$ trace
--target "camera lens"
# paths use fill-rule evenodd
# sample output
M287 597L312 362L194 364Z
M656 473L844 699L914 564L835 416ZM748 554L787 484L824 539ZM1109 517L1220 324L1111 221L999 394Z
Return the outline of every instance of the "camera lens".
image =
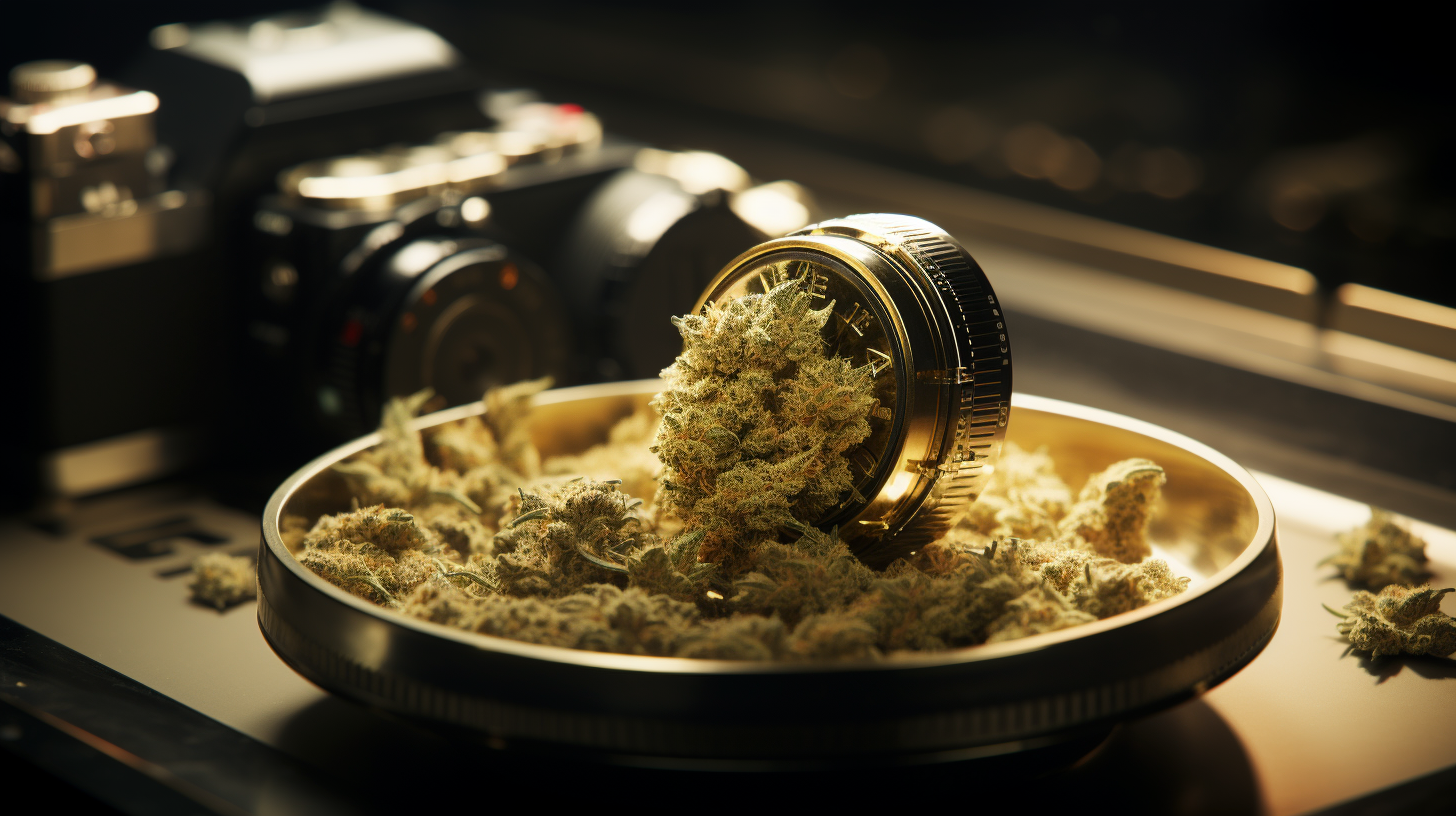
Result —
M323 327L318 407L325 424L342 435L353 435L373 428L385 400L431 387L449 406L477 400L490 387L543 376L565 379L570 352L570 332L564 308L553 284L539 267L500 244L480 237L436 234L402 238L382 248L352 275L355 284L335 302L336 328Z
M260 338L277 337L271 357L289 371L287 388L303 399L316 431L335 440L364 433L376 425L386 400L430 388L449 405L476 401L491 387L546 375L567 382L572 349L566 309L551 279L525 256L496 240L506 231L496 221L492 202L512 157L502 152L503 130L441 133L432 144L389 146L379 150L310 161L279 174L279 196L269 197L255 217L258 247L264 254L260 315L276 323L253 332ZM549 122L577 126L568 137L596 119L570 111ZM551 144L566 150L564 136Z
M400 306L387 340L382 360L383 388L386 395L407 394L428 386L452 405L476 400L488 388L543 375L562 376L569 352L566 322L549 281L539 269L524 259L514 258L501 245L489 245L450 253L414 282ZM400 252L417 251L421 245L454 243L443 239L421 239Z
M679 178L631 168L620 173L589 198L566 238L558 265L575 324L593 343L581 353L587 379L651 378L673 361L681 342L669 318L690 310L699 292L728 261L766 237L762 231L741 219L728 205L728 196L720 189L689 191Z

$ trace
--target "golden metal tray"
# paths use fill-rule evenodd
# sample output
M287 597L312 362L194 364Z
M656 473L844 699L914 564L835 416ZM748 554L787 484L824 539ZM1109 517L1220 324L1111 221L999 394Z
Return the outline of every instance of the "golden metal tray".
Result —
M1281 575L1272 505L1257 481L1227 457L1183 435L1121 415L1039 397L1015 395L1008 437L1025 448L1050 447L1062 477L1074 487L1115 460L1145 456L1166 470L1165 509L1152 529L1156 553L1193 581L1186 593L1088 625L1017 640L943 652L896 656L872 663L787 664L663 658L577 651L479 635L400 615L359 599L325 582L297 562L278 533L284 514L316 517L349 508L349 494L330 466L378 442L377 435L366 436L310 462L279 487L265 510L258 566L260 627L272 648L289 666L327 690L389 712L486 737L493 744L538 745L664 764L782 767L816 763L927 761L985 757L1083 739L1118 723L1198 695L1248 664L1269 641L1280 617ZM613 423L647 402L661 386L654 380L560 389L539 395L533 433L544 455L574 452L603 440ZM420 428L448 422L483 410L478 403L421 417Z

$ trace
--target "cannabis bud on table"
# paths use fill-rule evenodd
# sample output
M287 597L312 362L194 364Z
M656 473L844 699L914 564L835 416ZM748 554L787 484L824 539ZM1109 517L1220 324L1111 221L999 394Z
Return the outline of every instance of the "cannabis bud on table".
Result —
M1372 657L1401 654L1443 656L1456 652L1456 620L1440 611L1441 597L1456 590L1421 586L1413 589L1393 584L1385 586L1378 594L1360 590L1344 608L1345 614L1328 610L1343 619L1336 625L1356 650L1371 652Z
M1440 611L1441 598L1454 589L1433 589L1422 582L1431 575L1427 568L1426 543L1390 512L1372 506L1369 521L1337 536L1339 550L1322 562L1336 567L1351 586L1363 586L1379 592L1360 590L1341 612L1324 607L1342 620L1337 623L1338 631L1347 638L1355 650L1368 652L1374 657L1399 654L1445 656L1456 650L1456 620Z
M192 579L189 585L194 602L214 607L221 611L242 602L256 598L257 589L253 563L250 558L222 553L208 553L198 557L192 564Z
M1374 592L1391 585L1410 587L1430 576L1427 569L1426 542L1414 534L1388 511L1372 507L1369 522L1337 535L1339 550L1323 562L1336 567L1347 582Z

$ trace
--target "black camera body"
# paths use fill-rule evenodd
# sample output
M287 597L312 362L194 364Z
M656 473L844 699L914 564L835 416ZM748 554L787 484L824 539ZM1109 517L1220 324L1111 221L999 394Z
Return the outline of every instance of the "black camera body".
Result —
M8 348L24 350L14 365L3 419L24 441L8 448L3 466L6 504L33 504L37 498L83 496L165 476L201 462L263 474L260 485L336 442L372 428L386 399L430 386L450 404L476 399L487 386L545 375L567 384L653 375L674 356L678 343L667 318L685 310L719 267L766 236L808 223L811 204L786 181L761 186L720 155L660 151L603 134L595 116L575 106L543 103L528 91L489 91L445 40L424 28L337 2L319 10L246 21L162 26L121 84L98 79L84 62L28 63L11 71L12 98L0 98L0 236L10 250L4 275L17 318L3 324Z
M467 181L441 182L451 164L494 155L480 152L462 159L433 145L309 162L284 177L284 192L264 197L253 215L254 235L245 243L258 284L251 289L248 327L250 379L281 386L261 401L284 399L281 412L257 405L253 412L272 435L293 432L337 441L372 429L387 398L431 388L449 405L475 400L489 387L546 375L563 384L583 380L577 338L558 281L543 267L556 265L554 241L569 230L577 209L606 178L627 171L636 147L575 143L572 155L534 163L477 162L480 173ZM317 187L343 182L342 196L323 197L335 191ZM512 230L509 219L527 220L531 230ZM465 134L446 134L445 141L460 141ZM417 180L390 178L413 172ZM467 134L487 138L490 130Z

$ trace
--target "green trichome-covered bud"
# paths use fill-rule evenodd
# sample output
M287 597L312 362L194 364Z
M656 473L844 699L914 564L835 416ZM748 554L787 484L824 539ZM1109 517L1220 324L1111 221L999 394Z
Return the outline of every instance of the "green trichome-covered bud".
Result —
M327 581L354 595L381 605L396 606L403 595L441 571L435 559L415 550L404 550L393 554L370 543L335 540L304 549L298 556L299 562Z
M1371 507L1371 518L1364 524L1338 535L1339 551L1324 562L1337 568L1344 579L1351 584L1375 591L1390 585L1410 587L1425 580L1430 574L1427 569L1426 542L1414 534L1392 514L1379 508Z
M707 593L712 592L713 580L718 574L717 565L700 561L699 554L703 532L682 533L667 544L650 543L629 555L626 565L630 585L650 593L669 596L677 600L701 603L714 598ZM723 593L717 592L717 600L723 599Z
M577 592L588 584L610 582L623 578L628 571L627 560L632 551L658 544L656 537L644 532L635 511L640 502L620 492L615 483L580 479L530 493L522 492L517 515L495 536L494 549L498 555L498 569L503 591L516 596L541 595L560 597Z
M214 607L220 611L229 607L256 597L256 581L252 560L245 556L238 556L221 553L209 553L197 557L192 564L192 577L189 586L192 598L196 602Z
M1026 592L1006 604L1004 614L990 626L987 642L997 642L1016 639L1058 630L1095 621L1096 616L1078 609L1064 596L1044 584Z
M871 369L828 354L821 334L833 304L816 311L796 281L787 281L760 295L747 295L674 320L683 338L683 352L663 374L666 386L653 403L663 417L653 449L664 466L658 501L681 516L687 531L702 531L701 558L714 562L738 562L758 544L794 522L814 521L852 489L851 471L843 454L869 436L868 416L874 404Z
M664 418L643 411L620 422L605 443L576 455L542 460L528 433L530 400L545 382L524 383L486 395L487 413L419 431L411 429L428 393L390 402L381 429L383 443L334 468L355 492L353 512L284 521L289 548L317 575L361 598L440 625L539 644L631 654L737 660L876 660L899 652L943 650L1047 632L1125 612L1176 594L1188 585L1162 562L1148 559L1147 529L1164 475L1147 460L1128 460L1092 477L1076 506L1045 450L1028 453L1010 444L981 502L957 531L876 573L854 557L835 531L823 532L810 524L851 489L844 453L867 436L871 372L826 354L820 332L829 311L811 309L809 298L792 283L678 320L686 345L655 404ZM655 507L630 497L655 491Z
M1058 537L1057 525L1066 515L1072 504L1070 490L1056 472L1051 457L1044 447L1029 453L1013 442L1008 441L1004 446L992 476L978 500L972 505L962 526L992 538L1014 537L1024 539L1049 540Z
M599 480L617 479L621 481L621 491L650 500L655 494L662 465L651 449L651 441L656 435L659 418L651 408L644 408L618 422L610 431L606 443L592 447L580 454L550 457L542 465L543 473L549 476L583 477Z
M361 598L386 605L396 605L400 597L422 582L441 571L441 561L436 557L442 550L437 534L419 526L413 516L401 509L376 506L336 515L323 517L303 539L303 549L298 554L299 561L326 580Z
M402 509L377 505L342 514L323 516L303 539L304 548L313 548L344 540L369 543L389 553L395 553L407 549L416 549L433 552L439 549L440 543L436 533L419 525L415 516Z
M1454 589L1432 589L1428 584L1411 589L1390 583L1377 594L1359 590L1344 608L1344 614L1329 610L1342 619L1337 624L1338 631L1345 635L1356 650L1371 652L1372 657L1401 654L1443 656L1456 652L1456 620L1440 611L1441 598Z
M827 534L808 528L797 546L788 546L772 542L761 544L751 555L752 561L745 565L748 571L735 578L730 603L734 610L742 613L779 617L789 626L797 625L805 617L827 613L844 607L857 598L871 585L877 575L857 559L835 533Z
M1161 467L1147 459L1130 459L1116 463L1089 478L1079 497L1059 526L1061 535L1071 547L1092 551L1099 555L1125 563L1135 563L1152 554L1146 532L1166 478Z

